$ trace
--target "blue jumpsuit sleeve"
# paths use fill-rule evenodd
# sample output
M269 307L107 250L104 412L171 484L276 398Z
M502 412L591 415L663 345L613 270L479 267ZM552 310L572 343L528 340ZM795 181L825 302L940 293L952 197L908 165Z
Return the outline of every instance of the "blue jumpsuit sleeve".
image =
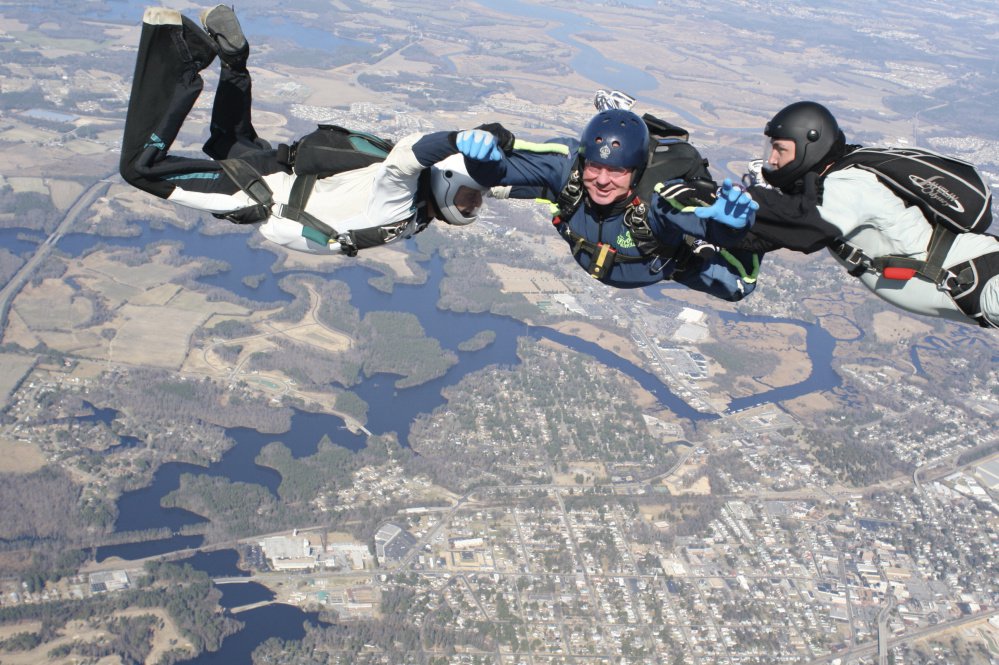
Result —
M565 184L575 156L575 147L572 140L554 140L544 144L531 144L534 149L516 148L510 155L504 155L499 161L479 161L466 158L465 162L470 175L478 182L485 186L512 186L511 198L537 198L547 192L557 194Z
M423 135L412 147L413 153L421 166L428 167L437 162L441 161L458 152L455 144L457 132L440 131Z

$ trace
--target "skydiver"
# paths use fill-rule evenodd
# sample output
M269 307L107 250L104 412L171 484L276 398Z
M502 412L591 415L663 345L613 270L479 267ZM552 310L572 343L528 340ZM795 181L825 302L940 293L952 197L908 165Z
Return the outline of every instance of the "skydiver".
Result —
M755 224L743 244L758 249L786 248L805 253L827 247L836 259L868 288L887 302L913 313L978 324L983 327L999 327L999 237L984 233L956 233L949 248L941 249L943 271L936 281L917 273L906 279L889 279L871 260L888 255L926 261L934 228L917 206L908 204L872 173L853 167L837 169L838 162L861 146L849 145L832 112L816 102L804 101L789 105L775 114L764 130L768 141L762 172L764 182L748 188L760 205Z
M643 203L635 194L650 158L650 132L644 120L629 110L613 105L598 112L589 122L579 138L557 138L541 145L516 140L511 132L499 125L487 125L461 133L456 141L473 178L484 185L511 187L510 198L530 198L543 192L559 207L554 223L580 266L598 280L618 288L644 287L669 279L729 301L741 300L756 284L709 245L688 239L695 238L718 244L734 244L752 224L755 206L750 197L726 180L716 200L709 204L716 188L712 181L709 193L683 182L672 182L673 187Z
M250 48L232 8L220 4L201 13L204 30L177 10L151 6L145 10L122 146L120 173L128 183L158 197L241 223L260 222L259 231L270 241L303 252L348 254L420 232L435 218L457 226L474 223L484 195L491 193L470 177L455 146L455 131L406 136L392 148L383 161L310 181L296 174L286 145L276 149L257 135L251 120L251 79L247 66ZM221 70L213 108L209 138L202 149L211 160L167 154L204 85L200 72L219 56Z

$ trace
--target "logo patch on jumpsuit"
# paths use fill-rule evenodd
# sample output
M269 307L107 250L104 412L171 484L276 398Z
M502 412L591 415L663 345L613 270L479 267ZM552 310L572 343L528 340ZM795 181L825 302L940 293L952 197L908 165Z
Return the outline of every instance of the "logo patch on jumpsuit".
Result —
M619 234L615 240L615 246L621 248L631 248L635 247L635 243L630 233L626 230Z

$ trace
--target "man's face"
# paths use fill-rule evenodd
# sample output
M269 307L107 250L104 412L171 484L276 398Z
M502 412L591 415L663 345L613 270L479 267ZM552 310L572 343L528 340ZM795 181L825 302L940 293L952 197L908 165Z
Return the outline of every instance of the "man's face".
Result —
M770 169L775 170L780 168L794 161L796 154L796 150L794 141L787 139L773 139L770 144L769 153L766 160L766 164Z
M465 186L460 186L454 197L454 205L464 217L473 217L483 202L482 192L480 190Z
M633 169L614 167L587 161L584 166L583 175L584 186L591 201L598 205L606 205L617 202L627 196L630 191L633 174Z

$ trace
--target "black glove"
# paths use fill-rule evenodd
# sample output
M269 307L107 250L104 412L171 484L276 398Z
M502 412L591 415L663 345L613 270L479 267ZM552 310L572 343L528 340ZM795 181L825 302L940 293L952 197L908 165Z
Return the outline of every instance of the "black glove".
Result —
M497 146L507 155L511 154L514 148L515 137L514 134L499 123L487 123L474 128L489 132L495 137Z
M666 183L657 190L661 198L667 201L677 209L692 207L710 206L717 198L716 192L717 186L713 181L700 179L679 180Z

